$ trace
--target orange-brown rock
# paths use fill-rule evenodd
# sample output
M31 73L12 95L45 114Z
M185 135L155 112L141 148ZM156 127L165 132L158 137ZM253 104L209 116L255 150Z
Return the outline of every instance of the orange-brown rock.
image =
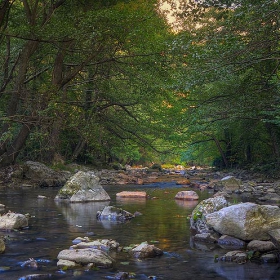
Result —
M142 191L123 191L121 192L116 194L116 197L119 198L146 198L147 196L146 192Z
M176 182L177 185L187 185L191 184L190 180L186 178L182 179L178 179Z
M176 194L175 199L186 200L198 200L199 198L198 194L196 192L192 191L181 191Z

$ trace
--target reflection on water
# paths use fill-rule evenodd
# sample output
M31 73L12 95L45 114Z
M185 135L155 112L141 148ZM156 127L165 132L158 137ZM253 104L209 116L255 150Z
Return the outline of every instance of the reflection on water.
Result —
M226 279L230 280L249 279L278 279L278 264L272 265L263 265L250 263L245 265L239 265L228 263L214 263L214 256L224 254L224 250L216 248L212 250L203 247L199 248L193 242L190 234L188 217L198 202L194 201L182 201L173 199L179 190L185 190L174 184L158 183L150 186L108 186L104 188L113 200L109 202L100 202L69 204L53 201L58 189L41 189L0 191L0 202L7 206L6 210L31 214L29 229L16 232L1 232L0 235L5 236L10 235L6 245L6 252L0 256L0 278L7 280L14 280L26 275L36 273L50 273L54 276L50 279L77 279L81 280L92 279L103 279L107 276L112 276L118 271L128 271L136 274L136 279L146 279L150 276L156 275L156 279L180 280L191 279L201 280L206 279ZM113 238L123 246L147 241L164 250L164 255L157 258L139 261L124 253L113 253L117 263L115 270L88 271L75 278L72 270L62 274L58 272L56 265L56 258L58 253L72 245L72 240L79 236L89 236L93 238ZM132 213L139 212L143 215L137 216L127 223L112 223L108 221L97 221L96 216L97 211L109 205L122 208ZM149 197L154 199L116 199L116 193L125 190L137 190L146 191ZM21 267L21 263L31 258L48 260L48 263L41 264L39 271ZM198 193L201 200L207 198L211 195L207 191ZM38 199L37 195L45 195L48 199ZM8 272L1 268L8 267Z
M117 197L116 200L119 204L124 204L122 205L131 204L146 204L146 198L131 198L127 197L123 198L121 197Z
M82 227L86 227L91 224L93 224L96 219L96 215L97 211L102 210L105 206L109 206L110 202L108 201L99 202L77 203L70 203L60 202L56 200L55 203L57 207L61 212L66 219L67 223L72 226Z
M198 200L188 201L184 200L180 200L176 199L175 201L177 205L182 207L185 208L190 209L194 209L197 204L198 204Z

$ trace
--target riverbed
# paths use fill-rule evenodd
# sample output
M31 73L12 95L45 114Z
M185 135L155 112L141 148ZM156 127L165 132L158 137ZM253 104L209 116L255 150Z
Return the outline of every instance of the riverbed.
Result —
M55 203L54 198L57 193L58 188L36 188L0 189L0 202L6 205L5 211L11 211L30 215L29 227L20 231L6 232L0 232L6 241L6 252L0 256L0 279L10 280L21 279L31 274L46 274L45 278L39 279L109 279L120 271L127 271L136 279L172 279L176 280L195 279L227 279L231 280L252 279L279 279L280 273L280 264L274 264L247 263L242 265L233 263L215 262L215 256L220 256L227 252L220 248L195 244L190 231L188 218L198 202L190 201L178 201L174 199L177 192L183 190L188 190L173 182L163 182L142 186L132 185L110 186L103 186L111 198L111 202L100 202L80 204ZM58 252L72 245L72 239L87 236L93 239L114 239L122 246L127 246L131 244L138 244L145 241L156 246L164 251L163 256L150 259L138 260L123 252L112 253L112 257L116 260L116 266L112 269L99 269L88 271L79 270L71 271L63 271L58 269L56 265ZM132 213L138 212L142 213L126 223L115 223L107 221L97 221L96 212L108 205L114 205ZM125 190L137 190L146 191L149 196L149 199L116 199L116 193ZM23 262L30 258L34 258L40 264L38 269L22 266ZM207 198L213 195L210 190L200 191L196 190L199 196L199 201ZM39 199L38 195L47 197Z

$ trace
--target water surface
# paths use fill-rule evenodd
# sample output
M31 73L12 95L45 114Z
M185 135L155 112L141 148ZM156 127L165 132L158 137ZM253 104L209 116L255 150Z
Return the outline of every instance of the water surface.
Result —
M9 210L24 214L29 213L31 217L29 221L29 228L24 230L12 232L0 232L1 236L6 236L6 252L0 256L0 279L19 279L24 276L37 273L53 275L48 279L104 279L120 271L125 271L135 274L135 279L159 279L172 279L176 280L193 279L228 279L232 280L249 279L280 279L280 270L278 264L264 264L248 263L244 265L240 265L229 263L214 263L215 255L222 255L224 250L216 248L212 251L206 246L197 246L193 243L190 231L188 218L197 202L190 202L176 201L174 198L177 192L187 188L182 188L174 183L170 182L141 186L108 186L104 187L112 199L110 202L100 202L80 204L70 204L54 202L54 198L59 189L51 188L0 190L0 202L7 206L5 212ZM88 236L94 239L101 239L108 238L116 240L122 246L127 246L131 244L138 244L144 241L154 244L164 251L164 255L153 259L138 260L131 257L126 253L111 253L117 262L115 269L101 269L97 271L68 271L64 273L60 272L56 266L58 252L72 245L72 240L80 236ZM113 205L124 209L132 213L138 211L143 215L139 215L126 224L96 221L96 212L107 205ZM116 193L125 190L145 190L148 194L150 199L122 199L116 200ZM30 258L38 259L39 265L39 270L21 266L21 264ZM207 191L201 192L197 191L201 200L213 195ZM48 199L37 199L38 195L45 195Z

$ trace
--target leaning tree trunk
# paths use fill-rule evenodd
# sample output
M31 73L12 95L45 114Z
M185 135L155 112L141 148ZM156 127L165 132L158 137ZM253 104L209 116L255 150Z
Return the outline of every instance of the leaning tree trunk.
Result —
M266 123L266 127L270 136L271 141L272 153L273 157L278 164L280 161L280 149L279 145L280 141L279 136L279 128L275 125L270 123Z
M204 134L211 137L211 141L212 140L214 141L221 156L223 160L223 162L225 166L226 167L230 166L229 165L227 158L222 148L219 140L213 135L211 135L207 133L202 133Z
M12 164L15 160L20 151L19 148L24 146L26 140L33 126L33 122L29 124L30 123L19 124L23 121L15 116L20 115L19 109L21 102L24 98L26 92L26 88L25 81L29 62L32 55L36 50L38 46L38 42L28 41L21 52L17 61L16 69L17 69L16 73L17 75L15 79L14 90L11 95L8 106L7 107L6 114L8 121L4 122L1 129L1 136L8 132L11 126L11 122L18 122L19 126L21 125L19 133L13 136L12 144L10 144L11 139L7 138L4 140L0 141L0 165L5 165Z
M0 156L0 166L7 166L15 163L15 161L20 152L23 148L29 135L31 130L33 127L33 125L30 125L24 124L21 128L17 136L9 147L7 148L5 153Z

